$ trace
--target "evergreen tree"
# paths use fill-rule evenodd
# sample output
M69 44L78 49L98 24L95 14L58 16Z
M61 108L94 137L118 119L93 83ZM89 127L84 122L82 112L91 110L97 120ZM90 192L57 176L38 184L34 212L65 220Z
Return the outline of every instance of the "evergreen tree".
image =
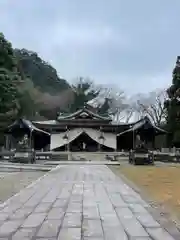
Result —
M15 78L13 78L13 74L11 72L4 68L0 68L0 112L1 114L5 114L10 111L18 109L17 108L17 101L18 93L17 88L14 81L15 81Z
M0 142L2 145L3 133L4 128L8 126L16 117L18 105L18 99L19 95L18 88L18 84L20 80L17 69L16 61L15 59L13 50L11 44L5 39L3 34L1 32L0 35L0 139L1 137Z
M168 140L168 145L179 147L180 147L180 56L177 57L176 65L173 71L173 75L172 84L170 88L167 91L169 99L165 102L166 107L167 111L167 129L169 133Z
M52 95L57 94L59 94L61 91L66 90L70 88L70 86L67 81L59 77L57 72L55 68L54 68L48 63L41 59L36 52L30 51L26 49L14 49L14 52L18 63L18 67L20 72L23 76L23 78L30 78L34 85L34 87L38 88L41 92L46 92Z
M98 112L99 115L103 115L104 116L109 117L110 112L109 114L110 106L111 99L107 98L105 98L105 100L101 107L99 107Z
M90 101L96 98L99 94L99 90L94 90L93 85L93 83L87 79L81 78L79 78L76 84L72 86L72 87L74 94L74 100L72 104L70 104L68 111L70 113L77 111L77 110L82 108Z

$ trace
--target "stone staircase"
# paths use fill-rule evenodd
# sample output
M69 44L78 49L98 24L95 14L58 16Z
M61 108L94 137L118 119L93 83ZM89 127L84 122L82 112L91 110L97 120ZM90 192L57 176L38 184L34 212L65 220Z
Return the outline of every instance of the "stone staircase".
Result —
M52 153L51 160L52 161L68 161L68 154L64 153L60 154L62 153L59 153L55 154L57 153Z

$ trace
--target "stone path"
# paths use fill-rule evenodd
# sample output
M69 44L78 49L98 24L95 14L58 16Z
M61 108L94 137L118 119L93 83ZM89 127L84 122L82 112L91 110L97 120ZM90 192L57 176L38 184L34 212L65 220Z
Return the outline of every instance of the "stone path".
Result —
M140 196L129 187L120 179L113 174L106 166L80 165L74 166L62 166L55 169L34 184L25 189L1 206L0 215L0 240L33 240L37 239L46 240L122 240L174 240L151 216L146 209L147 205L140 197Z

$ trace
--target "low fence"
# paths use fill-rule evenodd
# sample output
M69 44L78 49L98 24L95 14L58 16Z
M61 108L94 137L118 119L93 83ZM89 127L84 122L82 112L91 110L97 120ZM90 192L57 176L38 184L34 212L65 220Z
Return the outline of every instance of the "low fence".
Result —
M0 160L3 161L17 162L24 163L34 163L35 161L35 152L29 151L23 152L7 151L4 151L0 152Z
M53 161L63 161L67 160L72 161L102 161L106 160L113 161L118 161L122 160L122 157L126 157L129 155L128 152L36 152L23 152L7 151L3 151L1 152L0 153L0 157L1 161L21 162L26 163L30 162L34 162L38 160Z
M3 161L17 162L28 163L33 163L40 160L43 161L95 161L102 161L106 160L111 161L124 161L122 160L128 161L129 153L130 152L23 152L1 151L0 154L0 160ZM154 161L169 162L180 162L180 153L176 151L176 152L166 152L153 151L154 157Z
M66 160L73 161L101 161L108 160L113 161L120 160L120 156L122 159L123 153L117 152L51 152L43 153L37 152L36 155L36 159L41 159L41 160L45 158L45 155L49 156L49 159L47 160L58 161L62 161ZM124 153L124 155L128 156L128 153Z

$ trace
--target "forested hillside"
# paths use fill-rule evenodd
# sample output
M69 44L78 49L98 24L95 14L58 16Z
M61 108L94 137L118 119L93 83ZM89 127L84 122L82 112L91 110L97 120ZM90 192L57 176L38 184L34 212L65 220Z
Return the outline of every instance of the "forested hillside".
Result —
M36 52L33 52L26 49L14 49L15 57L16 57L18 66L21 73L23 77L27 78L27 77L31 79L35 87L37 87L40 91L48 93L52 95L56 94L60 92L69 88L71 88L70 87L67 81L58 77L56 69L54 68L49 64L40 58Z
M39 119L37 120L46 119L52 119L56 118L57 113L61 108L63 109L67 107L66 102L72 100L72 92L71 87L66 80L59 77L55 68L54 68L48 63L39 57L37 53L30 51L26 49L14 49L14 54L17 62L18 68L20 74L22 79L24 80L24 84L21 85L21 89L26 92L21 99L21 115L22 115L31 119Z
M14 49L11 43L6 39L2 33L0 33L0 144L3 140L3 130L17 118L21 117L25 117L31 120L36 119L44 119L56 117L57 111L66 107L65 105L68 101L72 101L72 92L71 87L66 80L59 78L55 69L49 64L40 58L37 53L22 49Z

